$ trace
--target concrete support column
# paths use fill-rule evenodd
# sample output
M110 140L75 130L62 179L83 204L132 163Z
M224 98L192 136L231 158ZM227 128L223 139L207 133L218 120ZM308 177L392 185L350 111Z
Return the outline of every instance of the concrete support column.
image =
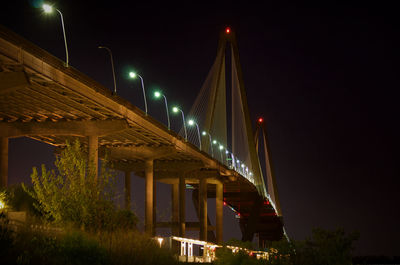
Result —
M216 240L217 244L221 244L223 240L223 183L219 183L217 184L216 185Z
M88 136L88 161L94 163L94 167L96 179L98 175L98 136Z
M146 160L145 163L145 229L146 233L150 236L153 236L153 206L154 208L153 201L154 178L153 173L153 160Z
M131 173L130 171L125 171L125 209L130 210L131 208L131 175L130 177Z
M156 179L155 181L153 177L153 235L151 236L155 236L156 234L156 212L157 214L156 205L157 205L156 200Z
M185 227L186 223L185 218L185 195L186 185L184 176L180 176L179 181L179 236L184 237L185 237Z
M9 143L8 138L4 137L1 137L0 140L0 187L7 187L8 185L8 152L9 148L8 145Z
M174 182L171 186L172 204L172 224L173 222L172 231L172 235L177 236L179 236L179 225L178 227L179 219L179 182L175 183Z
M200 223L200 240L207 241L207 220L208 222L207 215L207 179L203 177L200 181L199 188L199 199Z

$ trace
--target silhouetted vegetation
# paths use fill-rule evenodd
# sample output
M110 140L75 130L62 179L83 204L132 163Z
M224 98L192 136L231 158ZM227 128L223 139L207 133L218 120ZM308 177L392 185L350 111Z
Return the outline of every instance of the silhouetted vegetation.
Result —
M233 254L229 249L225 248L218 250L217 254L218 260L214 263L219 265L226 264L260 264L283 265L335 265L352 264L352 257L353 243L358 239L359 235L357 232L347 233L342 229L330 231L317 228L312 230L312 236L303 241L288 241L284 239L278 242L271 242L269 249L269 260L257 260L244 251L239 251ZM241 247L245 247L251 250L251 244L239 244L234 242L231 244Z
M93 162L87 160L87 154L83 151L78 139L73 144L67 143L65 148L56 159L55 164L57 171L53 170L49 171L43 164L40 175L35 167L31 176L33 188L31 189L23 185L24 189L34 200L34 205L38 211L42 214L47 222L57 225L66 226L71 226L85 230L95 231L100 230L112 230L122 226L128 229L136 227L137 219L135 215L131 212L118 209L113 200L115 196L114 179L113 171L106 167L107 162L103 161L100 172L97 177Z

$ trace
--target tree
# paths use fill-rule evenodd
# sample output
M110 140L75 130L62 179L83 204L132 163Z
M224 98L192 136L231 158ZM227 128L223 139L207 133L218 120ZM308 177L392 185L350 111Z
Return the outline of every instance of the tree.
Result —
M121 217L116 207L113 202L114 194L114 175L112 171L106 168L106 162L103 161L98 178L96 175L94 165L95 164L88 161L87 154L83 151L78 139L71 145L68 141L65 148L56 159L55 164L57 171L53 170L47 170L44 164L40 176L35 166L31 175L33 186L33 192L24 186L25 191L38 201L36 208L45 216L46 220L59 225L71 225L86 230L113 229L116 224L114 223L116 216ZM131 222L124 222L136 225L136 216L132 215L122 215L131 219Z
M312 232L312 236L303 241L295 241L297 240L288 241L284 239L277 242L272 242L269 249L270 257L266 264L280 265L322 265L339 265L352 264L352 257L353 243L359 238L359 233L357 232L346 233L342 228L330 231L319 228L315 228Z
M316 264L337 265L348 264L352 264L352 256L353 244L359 237L359 233L355 232L347 233L341 228L331 231L326 230L319 228L315 228L312 232L312 238L308 238L302 243L298 242L296 245L296 256L297 264L307 264L311 265Z

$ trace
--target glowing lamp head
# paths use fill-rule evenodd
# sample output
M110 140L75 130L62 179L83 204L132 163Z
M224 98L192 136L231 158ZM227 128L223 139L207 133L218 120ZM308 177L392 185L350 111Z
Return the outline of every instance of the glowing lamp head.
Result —
M48 4L43 4L42 7L45 13L51 13L53 11L53 7Z
M154 94L155 98L159 98L161 95L162 94L158 91L154 92Z
M159 243L160 247L162 246L163 238L160 237L158 238L157 239Z
M227 154L229 154L229 151L227 150L224 152Z
M191 127L192 126L194 125L194 121L192 119L188 121L188 123Z
M202 131L202 135L205 136L207 133L204 131Z
M213 140L213 143L214 145L218 143L217 142L216 140Z
M175 114L176 113L179 111L179 108L177 107L173 107L172 110Z
M244 168L245 166L245 164L241 164L241 167Z
M261 117L259 118L258 119L258 123L263 123L264 119Z
M231 30L228 26L225 30L226 34L230 34Z
M224 146L223 148L223 145L219 145L219 149L222 150L223 150Z
M132 78L136 78L137 76L138 75L134 72L129 72L129 77Z

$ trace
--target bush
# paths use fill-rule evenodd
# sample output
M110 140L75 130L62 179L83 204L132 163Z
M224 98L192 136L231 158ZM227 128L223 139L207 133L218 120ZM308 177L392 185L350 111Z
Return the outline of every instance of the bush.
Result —
M136 218L132 212L130 215L119 212L113 201L114 197L114 173L105 167L107 163L103 161L99 175L97 177L94 168L94 163L87 161L87 155L82 149L78 140L71 144L66 142L66 147L56 159L55 164L57 171L48 171L44 165L42 165L42 171L40 176L35 166L31 175L33 186L33 191L23 185L25 191L31 195L37 202L35 206L43 215L47 221L64 226L72 225L76 228L89 231L108 230L112 230L117 226L115 216L124 221L124 225L136 226Z

